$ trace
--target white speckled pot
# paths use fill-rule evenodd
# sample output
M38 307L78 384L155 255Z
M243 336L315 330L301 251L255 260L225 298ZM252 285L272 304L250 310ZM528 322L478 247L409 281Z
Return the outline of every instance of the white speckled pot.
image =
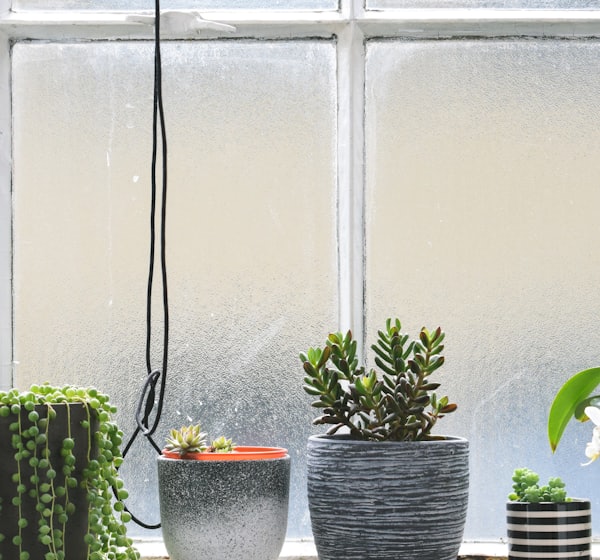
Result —
M468 443L466 439L451 437L442 440L413 442L373 442L352 440L345 436L310 436L308 444L308 498L313 532L319 560L456 560L462 540L467 511L469 478Z
M290 459L287 455L281 458L254 460L220 461L182 460L158 456L159 497L163 538L171 560L277 560L284 542L287 525L290 466Z

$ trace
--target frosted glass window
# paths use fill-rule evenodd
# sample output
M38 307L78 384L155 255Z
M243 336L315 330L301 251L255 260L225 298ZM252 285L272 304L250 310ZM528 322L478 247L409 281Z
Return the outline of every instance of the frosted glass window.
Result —
M422 325L446 329L446 364L437 377L444 391L460 406L455 414L439 421L437 432L466 436L471 442L471 498L466 538L482 540L505 538L505 501L510 489L513 468L527 465L545 477L562 475L572 495L600 501L596 471L582 468L585 445L592 435L590 425L570 425L556 455L552 456L546 437L547 412L556 390L572 373L598 364L600 297L600 225L597 215L600 204L600 130L598 126L600 79L597 69L600 47L597 41L491 41L373 42L368 44L366 99L366 294L367 338L371 340L388 315L399 315L410 332L416 333Z
M338 6L338 0L161 0L161 9L198 9L205 10L234 9L313 10L335 10ZM17 0L13 0L13 9L38 9L42 10L55 9L91 10L149 10L154 9L154 0Z
M171 307L171 351L166 407L156 439L162 444L169 427L200 421L210 434L228 433L238 443L288 446L293 463L289 536L309 535L304 476L305 439L312 433L310 400L301 389L303 375L297 352L318 340L337 320L335 45L326 41L218 41L169 43L163 46L165 107L169 138L168 266ZM145 373L145 294L148 257L153 53L150 43L110 42L81 44L16 44L13 52L14 148L14 337L17 387L25 387L34 382L93 384L113 395L126 436L132 432L134 409ZM131 493L131 510L147 521L158 521L154 450L137 442L122 472ZM156 299L157 337L155 349L159 347L160 305Z
M499 9L571 9L575 10L580 9L600 9L600 0L366 0L367 9L421 8L476 8Z

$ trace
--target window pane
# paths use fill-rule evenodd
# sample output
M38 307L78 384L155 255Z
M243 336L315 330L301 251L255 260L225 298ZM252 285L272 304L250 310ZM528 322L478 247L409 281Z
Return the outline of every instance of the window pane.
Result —
M338 6L338 0L161 0L161 9L194 9L207 10L230 9L267 9L280 10L284 9L291 10L297 9L314 10L335 10ZM148 10L154 8L154 3L147 0L91 0L13 0L13 9L19 10L36 9L44 10L53 9L96 10Z
M595 9L600 8L600 2L597 0L367 0L367 9L420 8L476 8L499 9Z
M301 391L302 371L297 352L321 337L338 320L335 197L336 158L335 45L322 41L168 43L163 48L165 107L169 138L169 192L167 245L171 310L170 370L165 412L156 439L162 444L169 427L200 421L210 434L228 433L239 443L288 446L293 462L290 537L309 534L305 500L304 453L306 438L312 433L310 399ZM37 382L94 384L114 396L127 435L133 430L133 413L145 374L145 298L149 235L150 176L153 52L149 44L112 42L80 44L17 44L14 49L14 271L15 353L18 387ZM132 494L131 509L144 519L157 521L154 454L150 446L136 445L122 472ZM160 305L158 292L155 303L155 367L160 365Z
M366 128L367 178L367 334L370 341L389 315L398 314L411 334L424 325L446 329L446 363L436 379L459 408L455 414L440 421L437 432L466 436L472 443L472 496L466 537L484 540L505 537L505 500L510 490L512 469L527 465L545 477L562 475L572 495L600 499L594 473L583 468L585 443L592 437L589 425L570 425L556 455L551 454L546 435L547 411L556 392L570 374L598 364L600 298L598 288L600 273L598 210L600 206L600 131L597 125L600 94L600 75L596 72L600 43L593 41L510 41L373 42L368 45Z

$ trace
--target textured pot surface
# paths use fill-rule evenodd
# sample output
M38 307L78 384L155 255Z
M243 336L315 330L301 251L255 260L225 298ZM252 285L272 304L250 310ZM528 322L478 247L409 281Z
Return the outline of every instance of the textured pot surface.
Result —
M509 560L537 559L542 558L546 560L573 558L591 560L591 502L586 500L574 499L570 502L552 503L507 502L507 528Z
M460 438L415 442L374 442L356 441L337 435L333 436L310 436L308 444L308 499L314 538L320 560L456 560L462 540L467 510L469 473L467 440Z
M161 519L164 541L171 560L277 560L284 542L287 526L290 467L290 457L276 459L235 461L205 461L181 460L158 457L158 476Z

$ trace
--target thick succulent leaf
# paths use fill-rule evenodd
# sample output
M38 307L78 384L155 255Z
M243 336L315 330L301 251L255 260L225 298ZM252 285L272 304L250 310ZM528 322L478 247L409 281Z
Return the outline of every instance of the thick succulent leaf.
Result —
M306 373L310 376L315 378L318 374L318 373L316 369L309 361L305 361L303 364L303 368Z
M431 361L428 367L428 372L431 373L439 368L443 365L445 360L443 356L441 356Z
M393 376L397 374L396 370L390 367L385 363L377 357L376 356L374 360L376 364L383 372Z
M331 349L329 346L325 346L325 347L321 352L321 354L316 367L320 368L325 365L329 358L331 353Z
M312 387L308 385L303 385L303 388L305 392L312 396L319 396L321 393L321 391Z
M391 365L393 365L394 360L390 357L391 349L386 350L382 350L379 346L375 345L372 345L372 349L378 356L379 357L386 362Z
M567 425L570 420L575 414L576 409L581 402L588 398L590 394L600 383L600 367L595 367L579 372L569 379L560 389L556 395L550 409L548 421L548 436L551 449L555 451Z
M446 405L439 410L440 413L447 414L453 412L457 409L457 405L453 403L451 403Z

